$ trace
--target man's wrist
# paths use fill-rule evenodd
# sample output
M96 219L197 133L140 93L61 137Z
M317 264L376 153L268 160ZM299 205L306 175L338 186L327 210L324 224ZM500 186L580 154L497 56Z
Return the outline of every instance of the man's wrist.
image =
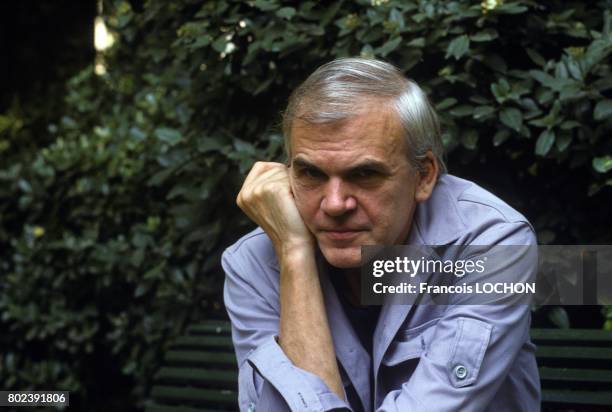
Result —
M281 267L286 266L292 267L301 266L310 260L314 261L315 257L315 247L314 242L306 240L298 240L294 241L283 242L277 249L278 256Z

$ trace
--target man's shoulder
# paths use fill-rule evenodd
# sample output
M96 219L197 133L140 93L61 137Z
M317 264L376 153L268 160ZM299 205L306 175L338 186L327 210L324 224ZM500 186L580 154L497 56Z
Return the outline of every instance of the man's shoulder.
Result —
M255 269L259 272L263 271L268 272L278 271L278 261L271 241L267 234L259 226L257 228L246 234L239 239L233 244L227 248L223 254L223 262L234 266L238 266L249 271Z
M456 243L467 244L475 242L489 242L496 243L496 238L501 239L505 231L514 230L523 230L523 240L531 244L534 231L526 217L495 195L471 181L444 173L440 178L430 199L417 210L416 220L420 236L426 244L447 244ZM519 241L524 242L519 239L513 241Z

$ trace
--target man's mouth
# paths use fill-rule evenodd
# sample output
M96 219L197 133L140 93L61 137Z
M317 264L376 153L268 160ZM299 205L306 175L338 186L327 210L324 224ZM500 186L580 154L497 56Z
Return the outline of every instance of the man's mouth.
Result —
M364 231L360 230L326 230L322 232L324 236L332 240L343 241L352 240Z

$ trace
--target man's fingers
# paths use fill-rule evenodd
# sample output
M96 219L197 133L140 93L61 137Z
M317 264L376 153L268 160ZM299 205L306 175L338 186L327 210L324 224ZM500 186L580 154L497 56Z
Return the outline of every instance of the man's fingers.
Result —
M236 202L240 208L244 210L244 205L254 198L258 198L267 190L273 190L282 187L284 181L288 182L288 175L287 168L283 163L269 162L256 162L246 177L242 187L236 198ZM275 189L274 185L279 185Z
M247 175L243 184L243 188L251 186L254 180L258 179L260 176L268 171L280 168L286 168L286 166L280 163L272 162L261 162L257 161L253 166Z

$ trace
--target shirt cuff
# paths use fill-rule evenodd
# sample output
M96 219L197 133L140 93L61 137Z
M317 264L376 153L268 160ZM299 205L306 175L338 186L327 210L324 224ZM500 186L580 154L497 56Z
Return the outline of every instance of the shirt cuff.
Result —
M258 374L275 388L286 401L292 411L322 412L340 409L352 411L347 402L341 399L333 392L329 388L320 377L293 365L277 342L276 337L272 336L248 356L247 360Z

